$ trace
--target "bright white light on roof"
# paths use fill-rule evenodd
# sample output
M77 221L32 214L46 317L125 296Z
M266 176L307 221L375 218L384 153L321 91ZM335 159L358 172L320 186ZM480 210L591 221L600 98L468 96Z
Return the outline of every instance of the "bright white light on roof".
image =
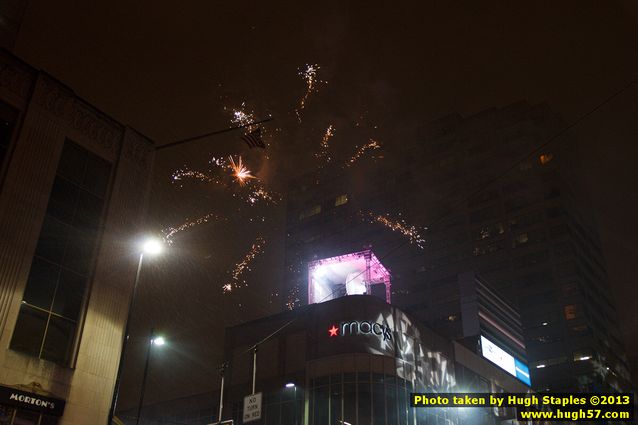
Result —
M289 383L285 384L286 389L287 388L291 388L295 387L295 384L293 383Z
M584 357L580 357L578 360L582 361L591 359L591 356L582 356Z
M324 278L327 272L327 266L323 265L320 265L314 269L313 273L316 278Z
M386 302L390 303L390 274L370 250L366 250L313 261L308 264L309 275L308 290L308 300L310 304L328 301L346 295L371 294L373 285L385 285Z
M547 366L544 364L540 364L535 367L537 368L544 368Z

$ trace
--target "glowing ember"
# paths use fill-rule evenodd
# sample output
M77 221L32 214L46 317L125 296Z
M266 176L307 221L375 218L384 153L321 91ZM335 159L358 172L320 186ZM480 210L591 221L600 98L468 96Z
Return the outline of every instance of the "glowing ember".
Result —
M376 150L381 148L381 145L376 141L371 139L369 142L357 148L355 154L346 162L345 167L349 167L352 165L362 156L369 150Z
M250 205L254 205L260 200L274 204L276 204L281 198L280 194L272 193L267 191L262 187L261 187L251 192L247 197L246 200Z
M243 165L241 156L238 157L238 161L236 163L231 155L229 158L230 163L229 166L233 172L232 174L238 183L242 186L246 184L247 180L251 179L255 179L256 177L252 175L250 170L249 170Z
M334 135L334 126L330 125L326 130L324 135L320 144L320 151L315 154L316 159L325 159L325 162L328 163L332 160L331 156L329 154L329 142L330 138Z
M381 215L376 215L372 213L360 213L373 223L378 223L384 226L394 232L397 232L408 238L411 244L416 244L420 249L424 248L425 239L423 237L420 233L418 228L408 224L403 220L395 220L391 219L389 214ZM426 231L426 228L422 229Z
M290 290L287 296L285 305L288 310L292 310L300 306L301 301L300 298L300 288L298 284L295 284Z
M176 227L169 227L163 230L164 240L169 244L173 243L172 237L176 234L191 228L195 226L214 221L226 220L226 218L220 216L214 213L210 213L206 215L193 220L189 219L182 224Z
M305 94L301 99L298 107L295 111L300 122L301 121L299 111L303 110L310 95L317 90L318 83L327 83L317 79L317 73L320 68L320 66L316 64L306 64L305 68L299 71L299 75L303 78L306 83L307 88Z
M185 179L192 179L201 181L207 183L214 183L219 184L222 182L214 177L200 171L184 169L180 169L175 171L172 176L172 182L175 183L179 182Z
M245 111L245 103L242 103L241 108L234 108L232 111L231 123L243 126L251 123L255 121L255 114ZM247 132L252 130L252 126L248 126L246 129Z
M226 293L230 292L234 289L238 288L241 286L247 286L245 279L240 280L241 276L247 271L251 271L249 265L259 254L263 252L263 247L266 242L261 236L258 236L248 252L244 257L242 261L236 264L231 274L232 281L222 286L222 291Z

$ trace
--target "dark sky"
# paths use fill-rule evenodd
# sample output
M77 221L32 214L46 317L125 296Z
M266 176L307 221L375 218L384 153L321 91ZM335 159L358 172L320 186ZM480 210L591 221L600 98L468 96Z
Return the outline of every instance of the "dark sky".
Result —
M416 127L454 111L466 115L521 100L533 103L546 101L570 123L638 76L638 13L632 1L493 1L335 2L192 1L188 2L114 1L83 2L31 0L16 47L16 54L60 79L88 101L161 144L229 126L230 109L243 103L260 117L272 113L276 120L267 126L270 160L248 152L234 134L158 153L151 222L162 228L221 207L227 211L239 208L236 199L201 185L179 188L169 183L171 171L181 166L204 167L210 155L242 154L259 177L276 189L309 166L308 145L315 147L329 123L338 128L334 140L346 152L374 137L389 146L414 135ZM166 333L172 344L153 360L150 383L163 390L149 392L150 401L215 388L223 327L277 310L267 299L281 272L282 216L280 207L241 209L229 223L215 223L181 234L165 258L147 266L141 291L141 310L151 313L138 314L134 334L142 336L152 325ZM635 245L638 235L637 169L633 159L638 158L638 87L632 87L572 131L581 149L573 164L575 185L598 222L625 343L635 363L638 358L638 314L633 306L638 293L631 270L638 259ZM256 234L263 234L269 242L247 275L250 286L228 297L219 291L233 265L246 252ZM320 79L327 81L310 97L299 126L292 111L306 89L296 71L306 63L320 63ZM128 380L123 403L134 404L142 363L139 342L127 364ZM263 216L267 223L248 221Z

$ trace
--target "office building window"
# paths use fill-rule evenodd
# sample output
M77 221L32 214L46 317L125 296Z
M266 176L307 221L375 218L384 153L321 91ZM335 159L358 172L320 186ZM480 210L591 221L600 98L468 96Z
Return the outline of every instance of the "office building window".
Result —
M299 219L302 220L311 217L320 213L321 213L321 207L320 205L316 205L306 210L301 213Z
M564 308L564 316L566 320L572 320L576 319L581 316L580 311L580 309L578 305L570 304L572 305L565 305Z
M577 350L573 352L573 360L576 361L584 361L592 359L593 355L592 350L587 348L588 349L583 349Z
M345 204L348 202L348 198L347 194L345 194L338 196L335 200L335 206L340 206Z
M17 120L18 112L5 103L0 102L0 169L8 152L11 139L16 120Z
M525 244L529 242L529 238L527 233L522 233L520 234L515 236L513 242L513 247L516 247Z
M73 344L89 277L108 184L111 172L111 164L72 142L66 141L62 152L30 271L10 347L15 350L23 352L61 364L68 365L72 357Z
M565 363L568 359L564 356L553 358L552 358L541 360L531 364L530 366L533 368L540 369Z

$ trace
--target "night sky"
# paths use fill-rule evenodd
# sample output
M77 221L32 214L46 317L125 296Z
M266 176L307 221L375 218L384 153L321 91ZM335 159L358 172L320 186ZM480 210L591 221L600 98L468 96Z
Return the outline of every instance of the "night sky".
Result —
M258 117L275 116L266 126L267 153L248 151L237 132L157 152L149 229L155 232L214 211L227 218L179 233L164 258L148 261L143 274L121 406L136 404L143 361L144 338L153 326L165 335L170 344L152 359L148 402L211 390L218 387L216 368L220 361L224 327L278 311L282 303L275 291L283 269L284 204L249 206L240 200L241 188L223 189L203 184L171 184L171 175L177 168L206 169L211 156L242 155L248 166L270 189L281 192L294 177L315 167L312 156L329 124L337 128L332 142L340 153L349 153L372 138L387 146L399 146L402 139L414 137L419 126L453 112L465 115L523 100L533 103L546 101L569 124L638 77L638 8L633 1L439 1L378 3L341 1L329 2L217 2L95 1L87 2L31 0L27 10L14 53L57 78L95 106L161 144L230 126L233 108L243 107ZM638 295L633 270L637 261L638 159L638 85L633 85L570 132L578 142L578 154L572 159L572 180L582 201L591 205L590 214L598 223L625 344L635 367L638 363L638 313L634 306ZM267 242L245 275L248 286L223 295L221 288L230 278L229 270L245 255L258 234ZM309 96L300 123L294 112L307 87L298 73L307 64L320 64L318 89Z

